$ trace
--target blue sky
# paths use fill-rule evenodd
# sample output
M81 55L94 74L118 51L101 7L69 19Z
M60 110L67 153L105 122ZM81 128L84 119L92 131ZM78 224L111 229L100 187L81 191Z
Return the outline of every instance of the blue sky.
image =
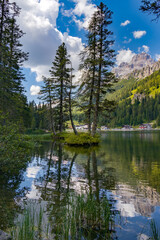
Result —
M65 42L75 70L76 79L78 79L79 74L78 69L79 61L78 54L83 49L83 45L86 40L84 27L87 27L90 18L95 10L97 4L98 6L101 1L91 0L67 0L63 1L59 0L16 0L17 4L21 7L21 14L18 20L21 28L26 33L22 40L24 50L29 52L29 60L24 65L24 72L27 80L24 84L27 96L29 101L34 100L38 103L37 96L38 92L43 83L42 80L42 75L49 76L49 70L52 65L57 48L63 41ZM123 61L130 61L133 55L144 51L150 54L155 59L160 58L160 22L152 21L153 16L142 13L139 9L142 0L105 0L104 2L113 13L113 22L110 28L114 32L113 39L115 40L114 49L116 50L117 56L116 64L119 64Z

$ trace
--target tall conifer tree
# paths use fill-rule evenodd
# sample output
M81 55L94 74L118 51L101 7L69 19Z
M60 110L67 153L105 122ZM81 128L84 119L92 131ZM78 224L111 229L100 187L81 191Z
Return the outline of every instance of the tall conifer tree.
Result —
M16 3L10 3L9 0L0 0L0 109L5 113L9 113L10 118L15 119L19 118L23 108L26 100L23 94L24 90L22 84L22 80L24 79L24 75L22 74L22 70L21 68L24 61L28 59L28 54L24 53L21 48L22 46L20 40L24 33L22 32L17 24L16 19L19 16L20 10Z
M110 69L114 64L113 60L114 60L115 55L113 48L112 50L111 48L114 42L110 37L114 34L108 28L109 26L112 22L112 13L108 8L108 7L101 2L99 6L98 5L96 14L97 18L97 22L96 20L97 26L97 50L98 62L97 77L98 75L95 85L95 103L94 112L93 123L92 134L95 135L98 123L99 117L99 113L105 111L111 111L112 107L114 105L113 101L110 101L105 98L106 93L112 91L113 91L113 85L116 81L114 74L110 72L112 70Z
M71 69L69 67L70 62L69 57L67 53L67 50L64 42L58 48L55 58L53 62L53 66L51 68L50 72L53 83L55 95L55 100L57 105L56 110L57 108L57 113L59 121L58 128L59 132L61 132L64 130L65 126L65 122L68 118L67 117L69 105L68 104L68 94L70 87L70 73Z
M87 110L88 116L88 120L89 132L91 132L91 122L93 119L92 134L95 135L99 119L99 114L105 112L109 112L113 109L114 103L113 101L110 101L105 98L106 93L113 90L113 83L116 82L115 76L110 71L114 63L113 63L115 55L113 50L111 48L114 42L110 37L114 34L107 28L112 22L111 17L112 19L112 12L101 2L97 9L93 15L90 22L87 31L88 29L87 41L88 39L87 45L85 49L85 54L81 53L84 58L81 68L83 71L85 78L82 78L82 83L80 89L83 95L84 103L84 108L86 112Z
M53 110L55 102L54 99L55 101L55 96L54 92L53 81L49 78L47 78L43 77L44 86L42 88L40 92L40 94L39 98L43 100L46 104L47 103L49 110L50 128L55 135L55 123L54 114Z

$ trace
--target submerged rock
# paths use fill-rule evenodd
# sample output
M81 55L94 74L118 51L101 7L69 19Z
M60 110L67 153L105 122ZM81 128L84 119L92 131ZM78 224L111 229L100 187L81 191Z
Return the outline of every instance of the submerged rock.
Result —
M1 230L0 231L0 240L12 240L11 236Z

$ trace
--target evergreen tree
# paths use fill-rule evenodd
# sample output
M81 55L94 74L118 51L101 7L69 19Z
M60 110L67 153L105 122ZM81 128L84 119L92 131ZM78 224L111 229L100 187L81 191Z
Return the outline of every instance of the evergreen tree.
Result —
M91 132L91 122L93 119L92 115L93 111L94 101L94 91L96 75L97 63L97 58L96 54L97 54L96 50L97 46L96 38L97 36L97 32L96 13L95 13L92 18L89 25L88 29L87 40L87 44L84 50L81 54L81 60L82 64L80 66L80 70L83 70L82 81L82 83L79 89L79 93L81 97L81 108L84 113L85 111L86 116L86 120L88 124L88 129L90 134Z
M43 100L46 104L47 103L49 110L50 126L51 129L54 134L56 133L55 130L55 122L53 110L53 107L55 103L55 94L53 85L53 81L52 79L43 77L44 86L42 86L42 89L41 89L39 98Z
M93 120L92 134L95 135L97 127L99 121L99 117L100 113L108 112L110 113L114 106L114 101L110 101L105 98L107 92L113 91L113 83L116 82L115 76L109 71L112 65L113 67L114 52L111 48L114 42L114 41L110 39L113 33L108 30L108 26L112 23L111 19L112 13L107 7L107 6L102 3L100 3L91 20L88 29L88 33L87 37L88 41L85 49L85 53L86 57L85 58L83 53L82 55L84 59L84 63L81 65L83 70L84 78L82 78L82 82L80 90L82 91L83 99L82 97L83 103L82 109L86 111L88 119L89 131L91 131L91 120Z
M19 120L21 114L21 110L26 104L26 99L23 93L24 90L22 85L22 81L24 77L21 70L22 65L25 60L27 60L28 55L21 50L22 44L20 43L20 39L24 33L20 29L16 22L16 18L19 16L20 10L16 3L11 3L7 0L0 0L0 110L4 113L9 113L10 120L11 119Z
M154 19L158 20L160 16L160 0L150 1L146 0L142 0L142 6L141 4L140 10L144 11L145 12L149 12L147 13L152 14L156 16L156 18Z
M60 45L56 53L55 59L51 68L50 72L51 76L51 80L53 81L54 90L55 94L55 101L57 106L56 107L58 119L58 128L59 132L62 132L64 130L65 126L65 122L68 118L68 112L69 106L68 97L69 97L68 93L70 90L70 73L71 69L69 67L70 62L69 57L67 53L67 50L64 42L62 45Z
M68 94L69 98L68 96L69 104L69 111L70 119L73 131L74 131L75 135L78 135L78 133L74 124L72 110L73 103L72 96L72 90L75 89L75 85L74 87L72 79L74 76L72 74L73 69L72 68L72 64L70 61L71 66L70 71L71 69L70 75L69 90Z

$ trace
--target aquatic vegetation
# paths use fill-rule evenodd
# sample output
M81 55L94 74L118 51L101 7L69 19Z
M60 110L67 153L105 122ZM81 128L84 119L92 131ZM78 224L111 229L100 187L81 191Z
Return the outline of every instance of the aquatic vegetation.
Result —
M57 223L56 239L84 239L88 240L93 239L107 239L112 239L112 235L114 231L114 216L110 206L109 202L105 196L101 199L97 199L96 196L89 194L85 195L83 194L76 196L71 196L67 205L61 211L58 224Z
M40 209L38 211L32 207L28 206L24 211L23 215L20 215L19 218L16 223L16 226L11 229L10 233L13 239L16 240L26 240L45 239L49 239L49 228L47 224L45 225L44 215L44 211L43 208L40 207Z
M155 220L152 219L150 223L151 233L151 239L154 240L160 240L160 234L158 228L157 228Z
M83 194L81 195L68 195L68 200L66 205L62 206L58 209L56 218L52 217L53 222L45 219L48 218L43 208L40 208L39 210L29 207L25 209L23 214L16 223L16 226L11 229L10 233L14 240L20 240L51 239L63 240L76 239L83 239L87 240L96 239L112 239L112 235L114 232L114 215L112 211L109 202L106 197L102 197L102 199L97 199L95 195L87 194ZM56 222L53 221L56 219Z

